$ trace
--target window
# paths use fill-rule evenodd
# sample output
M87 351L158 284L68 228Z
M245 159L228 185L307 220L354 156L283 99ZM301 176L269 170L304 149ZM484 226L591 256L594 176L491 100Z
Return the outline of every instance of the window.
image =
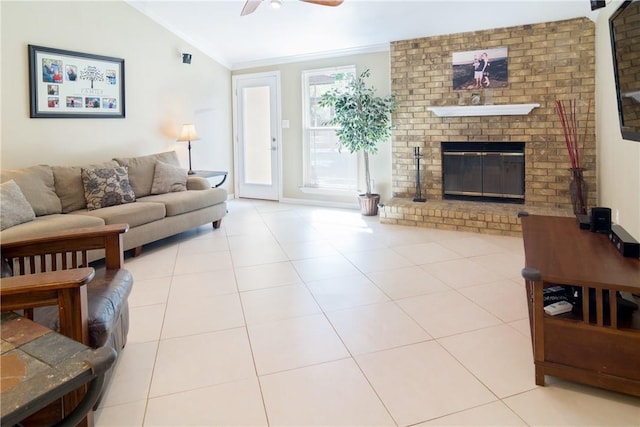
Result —
M336 127L325 124L332 119L333 111L329 108L323 108L318 105L322 94L334 88L344 88L349 80L355 77L355 65L330 69L303 71L303 116L304 130L303 134L304 142L304 187L329 190L357 190L357 156L339 148L339 142L335 133Z

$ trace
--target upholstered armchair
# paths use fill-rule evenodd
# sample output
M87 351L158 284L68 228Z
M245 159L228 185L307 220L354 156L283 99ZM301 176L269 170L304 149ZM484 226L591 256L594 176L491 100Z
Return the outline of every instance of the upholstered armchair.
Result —
M3 272L0 282L0 311L23 310L24 316L73 339L93 348L109 347L118 352L125 346L128 329L128 297L132 288L133 278L123 266L122 234L129 230L127 223L71 230L60 233L47 233L17 240L3 240L0 244ZM62 413L67 414L83 399L83 390L65 398Z

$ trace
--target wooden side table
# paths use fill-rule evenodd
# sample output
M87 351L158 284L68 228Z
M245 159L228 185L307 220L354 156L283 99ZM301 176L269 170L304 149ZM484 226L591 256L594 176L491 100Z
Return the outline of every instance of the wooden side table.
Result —
M227 171L215 171L201 170L197 170L192 174L188 176L193 176L202 177L207 179L210 178L223 176L220 182L212 186L214 188L220 187L226 180L228 173Z
M76 425L88 414L98 397L103 383L104 373L113 363L116 357L115 351L108 347L93 349L12 312L2 312L0 316L1 340L1 361L2 369L0 381L1 399L1 424L9 426L16 424L71 392L90 382L89 388L83 399L73 411L67 411L61 425Z

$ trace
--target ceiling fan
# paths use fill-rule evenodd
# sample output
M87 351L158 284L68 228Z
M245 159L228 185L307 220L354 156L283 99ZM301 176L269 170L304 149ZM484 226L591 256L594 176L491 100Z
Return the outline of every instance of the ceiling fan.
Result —
M263 0L247 0L241 12L241 16L245 16L254 12ZM331 6L333 7L338 6L343 3L344 0L299 0L309 3L326 6ZM279 7L281 3L281 0L270 0L271 4L275 7Z

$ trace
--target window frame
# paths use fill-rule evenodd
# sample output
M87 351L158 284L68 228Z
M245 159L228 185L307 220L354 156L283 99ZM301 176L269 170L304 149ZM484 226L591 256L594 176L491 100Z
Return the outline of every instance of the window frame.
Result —
M311 108L310 86L309 81L314 75L344 73L351 73L355 78L357 71L355 64L317 69L303 70L301 75L302 93L302 111L303 173L303 183L301 189L304 192L329 194L350 193L358 192L360 162L357 154L351 154L345 151L350 157L350 167L353 171L352 176L352 182L347 186L332 186L322 185L315 183L310 180L310 175L312 167L311 162L311 146L312 140L311 136L313 132L334 132L340 127L334 126L312 126L311 121L310 106Z

